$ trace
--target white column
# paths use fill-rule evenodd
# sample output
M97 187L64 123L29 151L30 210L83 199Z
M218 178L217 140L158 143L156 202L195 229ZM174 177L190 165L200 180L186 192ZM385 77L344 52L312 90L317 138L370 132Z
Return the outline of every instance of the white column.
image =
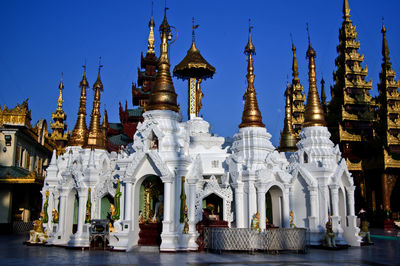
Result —
M263 188L257 187L257 188L258 210L260 217L259 224L260 222L260 229L263 230L266 228L266 216L265 197L265 191Z
M254 181L249 181L248 184L248 208L249 212L248 217L248 224L251 225L251 220L253 215L256 213L257 209L257 197L256 190L254 185Z
M132 208L132 184L130 181L126 181L125 184L125 200L124 204L125 204L124 208L125 210L124 219L127 220L131 220L133 221L131 212Z
M311 215L312 217L316 217L317 215L317 202L318 204L317 197L317 191L316 187L309 187L310 199L310 203Z
M337 185L330 185L329 188L330 188L331 196L332 214L332 216L338 216L338 192L339 186Z
M289 206L289 186L285 186L285 190L283 191L282 204L282 216L283 222L282 224L284 228L288 228L290 227L289 218L289 211L290 213Z
M164 233L168 233L170 232L171 216L171 207L170 209L171 203L171 198L173 198L171 195L171 190L172 182L165 182L164 185L164 208L163 227L163 235Z
M192 182L192 180L187 179L188 184L189 188L189 201L188 212L189 218L188 216L189 222L189 233L191 234L196 232L195 223L195 202L196 198L195 191L195 183Z
M245 216L243 210L243 193L244 195L243 187L243 183L238 183L234 185L235 193L235 210L236 224L236 228L245 228L244 220Z
M352 187L347 187L347 190L346 188L348 202L347 203L349 211L349 215L351 216L355 216L354 201L354 192L355 186L350 186Z
M79 200L78 219L78 228L76 234L78 235L82 234L84 221L86 214L86 205L88 197L88 192L86 188L82 188L80 192L79 193Z
M63 235L65 232L65 228L66 210L66 203L67 197L66 193L61 193L60 200L59 218L59 224L58 228L57 235Z

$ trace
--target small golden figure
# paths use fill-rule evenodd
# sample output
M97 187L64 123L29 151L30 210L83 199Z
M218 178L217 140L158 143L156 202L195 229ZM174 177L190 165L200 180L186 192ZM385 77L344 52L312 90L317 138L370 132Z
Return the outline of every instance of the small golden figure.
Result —
M260 226L259 219L260 221L260 215L258 211L253 215L253 217L251 221L251 229L256 230L260 232L261 231Z
M40 215L41 216L39 219L34 221L33 224L34 228L31 230L30 231L30 238L28 241L29 243L36 244L43 244L47 242L48 237L46 232L44 232L43 227L43 213L42 211Z
M335 234L333 231L332 222L330 216L326 225L326 231L324 239L324 246L327 247L332 248L336 248L335 239Z
M52 212L53 223L56 224L58 224L59 220L59 215L57 211L58 210L53 209Z
M290 212L289 222L290 220L290 228L296 228L295 224L294 223L294 213L292 209Z
M363 222L362 220L361 232L360 230L359 236L361 236L364 243L370 244L372 243L370 238L370 234L368 226L369 225L368 221L364 220Z

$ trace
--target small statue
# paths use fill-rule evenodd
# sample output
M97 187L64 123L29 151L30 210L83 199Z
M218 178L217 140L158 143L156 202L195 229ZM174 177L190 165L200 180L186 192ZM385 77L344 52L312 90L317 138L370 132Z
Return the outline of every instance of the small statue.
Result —
M369 225L368 221L364 220L363 222L362 220L361 232L360 230L359 236L361 236L364 243L370 244L372 243L370 238L370 234L368 226Z
M292 209L290 212L289 222L290 220L290 228L296 228L295 224L294 223L294 213Z
M330 217L329 216L328 221L326 224L326 231L324 239L324 246L327 247L332 248L336 248L335 239L335 233L333 232L332 225L332 221Z
M56 224L58 224L59 220L59 215L57 211L58 210L53 209L52 212L53 223Z
M115 229L113 225L114 221L112 217L114 217L114 216L116 212L116 210L114 204L110 204L110 213L109 218L110 216L109 221L110 219L109 224L109 232L115 232Z
M259 222L260 218L259 212L257 211L253 216L252 220L251 221L251 229L256 230L260 232L261 231Z
M188 234L189 232L188 216L187 213L188 215L188 209L186 205L185 206L184 221L184 227L183 232L184 234Z
M143 224L146 222L144 220L142 211L139 211L139 216L138 221L139 219L139 224Z
M43 213L42 211L40 215L41 216L39 219L34 221L33 224L34 228L31 230L30 231L30 238L28 241L29 243L36 244L43 244L47 242L48 237L46 232L44 232L43 227Z

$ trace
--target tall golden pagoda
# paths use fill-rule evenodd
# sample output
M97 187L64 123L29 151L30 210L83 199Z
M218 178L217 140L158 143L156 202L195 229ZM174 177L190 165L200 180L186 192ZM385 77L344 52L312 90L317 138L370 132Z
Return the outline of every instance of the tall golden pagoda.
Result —
M211 78L215 73L215 68L206 61L202 56L195 44L195 34L194 30L200 25L194 25L194 17L192 20L192 44L186 55L182 61L177 65L175 67L173 71L173 75L184 80L188 79L188 91L189 89L188 98L188 115L189 119L199 116L199 112L202 106L201 100L204 95L201 90L201 82L207 78Z
M380 82L378 86L379 95L377 99L379 107L378 111L379 117L376 128L377 132L376 137L377 137L382 148L380 168L383 170L381 175L382 195L383 206L385 210L391 210L391 194L399 174L400 166L400 104L399 81L395 81L396 73L392 68L392 64L390 61L388 44L386 38L386 29L383 23L381 31L383 36L382 43L382 49L383 61L380 75ZM397 202L398 207L400 206Z
M356 27L352 23L350 19L350 10L348 0L344 0L343 7L343 21L339 30L339 44L337 47L338 56L335 61L337 69L333 75L335 84L331 89L331 94L332 98L328 106L327 120L329 130L332 136L331 138L334 143L339 145L342 155L346 160L347 165L354 178L356 186L355 196L358 207L365 205L366 193L365 170L374 167L375 161L366 162L366 160L371 154L371 142L374 134L373 130L374 114L376 105L370 94L372 87L372 81L367 81L368 69L361 66L364 60L364 56L359 54L360 43L357 39Z
M93 85L93 89L95 92L93 103L93 109L92 107L91 117L88 134L87 143L84 147L99 149L105 149L105 140L104 135L100 126L101 115L100 112L100 95L103 90L103 85L101 79L100 71L103 66L99 62L98 76L96 81Z
M175 92L170 72L169 47L170 44L168 43L172 38L172 34L171 29L167 21L166 12L167 8L165 8L163 21L159 28L161 34L160 55L157 63L157 67L158 71L156 75L156 78L154 86L150 95L149 102L145 109L148 110L169 110L179 112L179 108L177 104L177 95Z
M315 61L316 53L314 49L312 48L310 38L309 39L309 44L308 49L306 55L308 59L309 63L309 90L307 98L307 102L305 108L304 120L303 127L320 126L326 126L326 123L323 110L321 104L316 85L316 68Z
M71 135L70 139L68 143L68 146L84 146L87 142L87 136L86 113L86 88L89 88L89 84L86 78L86 65L83 66L84 70L84 71L82 79L80 83L81 93L80 100L80 104L78 112L78 116L77 121Z
M295 133L293 129L292 122L292 111L291 92L291 88L288 83L285 92L286 103L285 106L285 111L284 126L283 130L281 134L279 149L280 152L292 152L297 150L297 146L296 145L297 141Z
M252 26L249 26L249 33L248 42L245 48L244 53L247 57L248 64L247 68L247 72L246 79L247 77L248 86L245 93L243 97L245 99L245 103L244 110L242 116L242 121L238 128L249 127L266 127L262 122L262 118L261 113L258 106L255 88L254 87L254 82L255 76L253 72L254 70L253 63L254 61L253 56L255 55L256 51L251 39L251 32Z
M296 48L293 42L292 43L293 60L292 65L292 74L293 78L290 87L290 95L292 114L292 122L293 130L295 134L297 141L300 139L299 134L302 128L302 125L304 121L305 102L306 98L303 87L300 82L298 70L298 66L296 52Z
M57 155L64 153L65 149L65 147L67 144L69 138L70 132L65 133L66 128L67 130L67 124L65 123L66 117L67 119L66 113L62 110L63 104L63 91L64 87L62 74L61 73L61 78L59 86L58 106L55 113L52 113L52 119L54 120L54 124L52 121L50 124L51 129L53 130L51 134L50 138L56 143Z

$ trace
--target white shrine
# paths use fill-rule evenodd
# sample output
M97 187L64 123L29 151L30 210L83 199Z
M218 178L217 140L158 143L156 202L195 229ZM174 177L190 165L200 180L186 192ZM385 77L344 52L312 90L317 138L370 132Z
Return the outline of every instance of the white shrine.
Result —
M248 61L246 100L241 123L233 141L211 134L209 123L198 116L198 110L190 114L190 120L182 122L170 73L167 42L170 29L165 16L160 28L161 36L161 50L155 84L144 116L144 121L138 125L133 143L119 152L107 152L104 148L104 137L100 125L100 74L94 86L96 92L90 127L86 131L85 117L86 91L87 83L85 75L81 83L82 90L78 121L73 133L73 139L63 155L53 154L42 191L44 208L49 220L43 224L49 236L47 244L60 246L89 247L89 228L91 219L107 219L107 212L112 209L113 224L108 244L117 250L131 250L140 244L140 225L144 220L160 224L160 251L181 251L198 250L196 223L202 220L204 209L209 208L213 215L235 228L250 228L253 216L258 212L260 229L265 229L268 223L277 227L289 228L289 212L293 212L295 226L307 228L310 234L310 244L320 244L325 234L325 224L331 219L337 242L356 246L360 244L354 211L354 187L352 178L338 148L329 140L330 134L326 128L315 82L315 53L310 44L308 49L310 85L306 109L306 119L297 151L290 153L278 152L270 141L271 136L262 122L254 87L253 60L255 49L249 32L249 41L245 49ZM58 215L58 222L52 214L53 209Z

